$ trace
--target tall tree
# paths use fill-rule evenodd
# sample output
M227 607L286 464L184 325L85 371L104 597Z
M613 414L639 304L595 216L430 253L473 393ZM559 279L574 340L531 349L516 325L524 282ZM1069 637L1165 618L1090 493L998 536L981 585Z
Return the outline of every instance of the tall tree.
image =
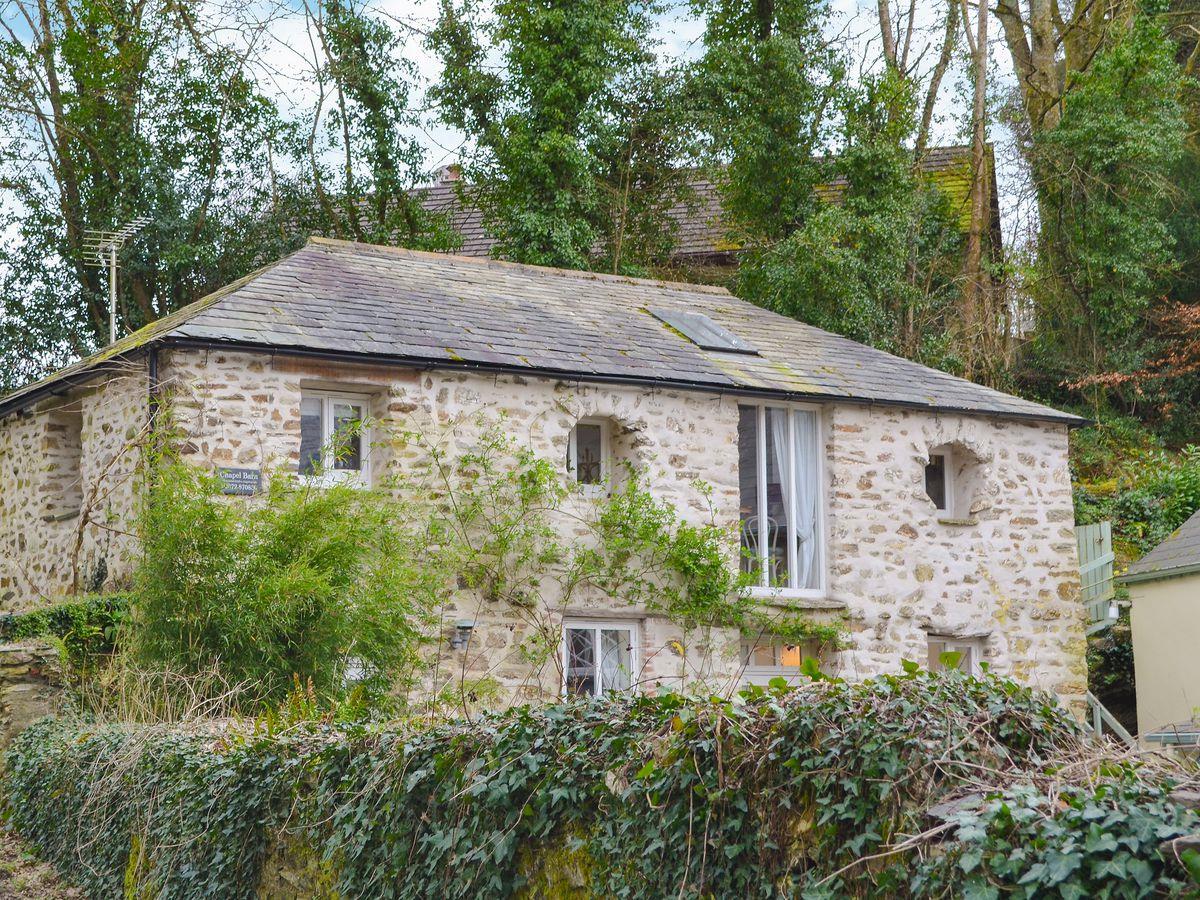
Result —
M242 49L220 44L194 4L141 0L110 2L21 0L0 23L0 91L6 97L0 112L7 140L0 146L0 183L5 189L6 239L0 243L1 350L11 362L0 376L0 386L11 386L95 347L107 334L106 284L101 270L90 266L84 246L86 229L111 228L136 215L149 214L154 220L125 264L119 310L122 330L135 328L248 270L269 249L270 237L249 241L231 234L227 222L258 202L264 174L259 151L274 122L272 111L245 76L243 62L257 35L251 33Z
M451 249L457 241L444 217L424 209L414 188L425 176L425 152L415 134L421 119L410 102L415 74L413 63L404 54L405 38L397 29L353 0L313 0L305 8L313 43L312 78L318 97L298 151L300 196L310 203L303 220L308 230L375 243L392 243L419 249Z
M738 293L774 310L904 356L949 368L961 365L949 336L957 301L962 242L960 227L944 193L914 170L909 142L918 126L911 83L890 70L839 96L837 114L843 124L838 154L829 163L836 190L802 224L783 239L746 255L737 277Z
M798 230L818 207L815 189L825 178L828 167L820 158L827 111L842 77L841 64L826 42L822 32L829 15L825 0L693 0L693 8L705 18L704 51L695 71L695 83L706 117L710 156L715 163L731 238L749 249L768 246Z
M1126 370L1139 367L1150 347L1145 330L1148 314L1176 268L1169 218L1173 191L1172 177L1185 148L1186 131L1175 48L1156 17L1139 16L1123 35L1098 52L1088 69L1074 76L1055 127L1035 133L1032 150L1041 196L1042 217L1035 288L1038 316L1039 370L1074 379L1111 369Z
M432 92L446 122L464 132L477 149L463 171L470 201L481 207L486 225L497 240L496 254L516 261L583 269L592 267L600 243L609 267L630 253L628 227L611 225L615 221L628 222L629 204L613 202L614 197L627 196L635 181L643 192L643 211L671 205L651 200L651 195L670 197L679 184L647 174L641 164L653 160L660 165L671 144L659 123L665 110L662 95L628 93L639 85L621 76L646 67L650 7L639 0L598 0L584 4L563 0L531 4L517 0L499 0L487 16L474 0L443 0L440 20L429 42L443 62L443 76ZM624 142L613 140L613 113L638 117L620 125L630 129ZM618 253L606 233L625 235ZM617 164L624 146L627 163ZM652 92L663 85L644 85Z

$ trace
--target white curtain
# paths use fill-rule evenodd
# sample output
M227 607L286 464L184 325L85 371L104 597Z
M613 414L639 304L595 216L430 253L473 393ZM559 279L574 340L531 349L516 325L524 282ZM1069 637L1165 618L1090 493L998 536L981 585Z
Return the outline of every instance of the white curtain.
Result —
M781 491L782 513L777 522L768 517L769 527L764 534L767 540L764 552L770 555L783 553L783 559L771 559L769 571L774 579L787 572L789 563L786 555L787 541L775 542L776 534L789 534L791 507L789 499L792 495L794 478L788 464L788 438L787 425L789 414L786 409L767 409L767 428L771 437L771 444ZM768 479L768 511L771 505L770 484Z
M631 639L630 632L622 630L606 630L601 630L601 653L600 660L601 694L616 690L628 690L631 682L631 655L630 651Z
M820 494L819 476L820 470L819 421L815 412L797 410L792 414L795 425L795 460L797 569L795 586L802 588L819 588L821 579L819 570L820 552L819 500Z

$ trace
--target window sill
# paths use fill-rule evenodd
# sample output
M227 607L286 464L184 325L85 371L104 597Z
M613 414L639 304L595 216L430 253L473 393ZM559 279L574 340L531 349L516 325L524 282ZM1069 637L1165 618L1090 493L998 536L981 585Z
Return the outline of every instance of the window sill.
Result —
M847 609L847 604L843 601L831 599L822 592L802 591L794 589L749 588L749 596L754 599L770 603L774 605L795 609L823 611L841 611Z
M978 519L974 517L960 518L945 516L939 516L937 520L939 524L954 527L972 527L978 525Z

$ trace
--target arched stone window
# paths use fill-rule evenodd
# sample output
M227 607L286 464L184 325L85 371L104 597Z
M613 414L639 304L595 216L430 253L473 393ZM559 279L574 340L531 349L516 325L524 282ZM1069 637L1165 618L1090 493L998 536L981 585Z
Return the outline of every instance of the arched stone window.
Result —
M924 471L924 493L937 512L939 518L960 521L971 520L978 511L977 503L983 492L983 464L974 451L960 443L945 443L930 449Z

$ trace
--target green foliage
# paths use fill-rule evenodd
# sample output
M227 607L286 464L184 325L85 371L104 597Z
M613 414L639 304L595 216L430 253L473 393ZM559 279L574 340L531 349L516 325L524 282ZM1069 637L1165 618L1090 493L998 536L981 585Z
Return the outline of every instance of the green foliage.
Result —
M821 34L829 13L826 0L782 0L772 3L756 3L749 0L692 0L692 9L705 18L704 49L693 76L698 108L705 110L703 123L710 143L709 154L724 167L720 174L725 214L734 242L753 247L768 246L794 232L817 209L816 186L826 179L826 168L818 158L825 125L823 114L841 77L840 67Z
M549 868L581 874L583 896L942 896L1017 891L1019 896L1145 896L1184 890L1188 873L1159 854L1158 843L1197 829L1197 815L1166 802L1165 785L1127 765L1103 764L1098 772L1058 766L1080 753L1080 728L1050 699L1002 680L910 668L857 685L825 680L798 690L753 688L731 701L670 695L514 709L503 715L421 731L316 725L212 735L90 727L47 719L23 734L8 754L6 776L12 825L47 859L98 897L146 889L161 897L253 896L268 838L282 830L317 851L340 897L512 896ZM926 809L974 790L986 797L939 828L928 832Z
M424 622L448 576L413 549L424 538L405 530L395 503L381 494L341 485L318 487L277 476L261 503L230 503L220 496L219 481L186 465L169 461L158 468L144 501L138 528L144 553L135 575L137 603L130 624L131 651L141 662L183 672L219 671L229 684L250 684L264 701L284 697L296 676L313 683L323 696L340 693L349 669L360 667L367 686L381 692L416 665Z
M579 269L591 268L593 250L601 241L610 266L621 269L626 255L634 264L661 251L667 210L682 193L684 180L671 170L672 156L687 140L671 105L672 83L658 75L648 50L648 6L636 0L601 0L583 5L565 0L535 4L501 0L486 15L477 0L442 0L440 20L429 42L444 64L441 80L432 90L446 123L465 132L481 152L466 168L470 202L477 204L501 256L514 261ZM650 241L640 249L623 242L640 238ZM641 194L631 206L630 194Z
M261 74L275 65L259 57L263 27L192 0L110 4L96 0L71 0L46 6L21 0L12 13L25 24L0 38L0 88L11 101L1 112L0 177L8 194L1 220L7 236L0 243L0 350L7 362L0 374L3 391L49 372L108 341L107 278L84 245L87 229L114 230L135 216L149 215L151 222L122 254L118 317L121 334L134 330L286 254L313 232L440 249L454 244L442 218L424 212L409 191L422 176L423 152L411 133L418 122L410 104L411 66L405 62L398 31L351 0L333 0L295 7L270 25L308 27L313 56L310 83L316 106L278 96L280 86Z
M780 195L766 193L777 188L763 172L741 173L735 148L725 190L726 210L745 232L747 249L737 274L735 291L743 297L775 311L877 347L948 368L957 364L947 345L959 289L957 282L963 245L962 229L946 198L932 181L921 178L915 171L912 151L907 146L917 126L912 84L890 69L855 88L842 86L827 99L841 122L838 153L830 160L797 162L802 175L786 185L793 197L790 209L776 208ZM818 201L817 177L837 185L836 193Z
M56 637L64 640L69 648L76 648L81 655L99 655L111 652L115 645L118 629L127 612L131 598L127 593L112 593L86 597L20 613L0 613L0 641L16 641L47 637Z
M1173 237L1168 224L1171 176L1182 156L1187 132L1181 103L1182 83L1174 46L1155 17L1137 15L1126 34L1101 50L1087 70L1073 73L1058 126L1033 135L1033 173L1039 188L1041 231L1035 289L1038 319L1038 367L1057 380L1111 370L1129 371L1145 360L1147 313L1176 268Z
M1114 548L1126 562L1134 560L1150 550L1172 533L1200 508L1200 449L1188 445L1179 454L1168 451L1156 437L1131 419L1106 419L1096 426L1073 433L1071 459L1074 482L1074 497L1077 523L1085 524L1107 520L1113 522Z

